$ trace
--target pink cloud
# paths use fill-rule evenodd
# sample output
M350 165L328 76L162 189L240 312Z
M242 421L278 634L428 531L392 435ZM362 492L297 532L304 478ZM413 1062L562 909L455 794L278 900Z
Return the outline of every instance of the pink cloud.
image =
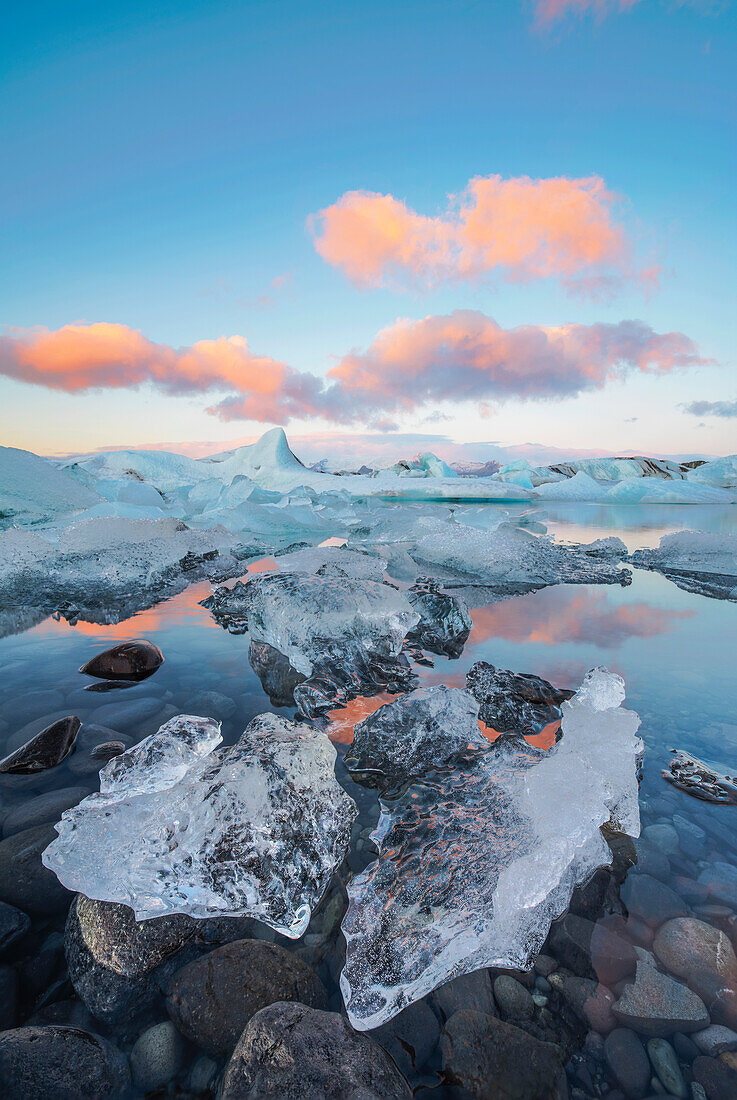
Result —
M149 340L141 332L120 324L99 322L91 324L71 324L54 331L39 329L17 335L0 335L0 373L30 383L68 392L129 388L148 382L171 394L235 391L241 417L255 420L287 422L294 415L318 415L313 400L323 384L311 374L303 374L272 358L254 354L243 337L237 336L198 341L190 347L176 348Z
M326 403L345 416L366 416L369 410L388 412L407 411L432 402L472 400L480 403L507 398L548 399L568 397L604 386L608 380L636 372L666 373L676 369L704 364L693 342L681 332L658 334L641 321L623 321L616 324L567 324L555 327L529 325L506 330L484 314L474 311L458 311L446 316L429 316L419 321L401 320L380 332L365 352L353 352L327 373L333 384L325 395Z
M363 191L349 191L308 221L318 253L330 264L342 269L357 286L404 285L427 287L450 281L476 281L496 271L512 282L554 277L560 279L571 291L612 293L625 278L642 279L649 287L657 276L656 267L637 274L632 267L632 250L622 227L614 219L615 198L600 177L531 179L527 176L507 179L494 175L472 179L461 196L452 198L445 213L432 217L417 213L396 197Z
M530 325L506 330L479 311L458 311L446 316L429 316L419 321L401 320L378 333L368 349L347 354L323 378L299 371L273 358L254 354L242 336L200 341L183 349L156 343L126 325L105 323L67 325L55 331L41 330L0 336L0 374L65 392L129 388L148 383L169 394L213 394L216 402L206 410L226 421L241 419L286 424L293 418L323 418L343 425L363 421L385 431L395 430L394 414L469 399L481 404L513 398L542 400L568 397L604 386L608 380L634 372L667 372L704 363L691 339L679 332L658 334L641 321L586 325L570 324L554 327Z
M548 24L560 19L569 15L580 15L592 12L602 16L611 12L625 12L630 10L641 0L534 0L535 17L537 24Z

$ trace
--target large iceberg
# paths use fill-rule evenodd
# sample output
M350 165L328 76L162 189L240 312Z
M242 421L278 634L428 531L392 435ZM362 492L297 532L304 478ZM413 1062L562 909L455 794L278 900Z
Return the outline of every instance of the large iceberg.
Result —
M709 461L695 467L688 472L688 480L693 482L720 487L737 489L737 455L731 455Z
M659 572L684 590L720 599L737 600L737 534L722 534L710 532L681 531L662 536L659 548L636 550L629 559L633 565Z
M342 926L348 948L340 984L349 1019L358 1030L377 1027L444 982L486 966L527 969L544 942L552 921L565 911L574 888L612 858L601 827L639 836L638 768L643 746L637 734L639 716L621 706L625 686L620 677L597 668L588 674L576 696L562 704L562 738L547 754L519 737L505 737L483 748L471 747L467 753L424 774L414 775L415 762L426 763L416 743L406 755L403 787L381 801L381 819L372 837L380 851L378 858L348 884L349 907ZM432 733L433 752L440 761L443 732L450 748L457 745L458 733L454 719ZM395 724L385 721L372 729L375 759L381 760L379 735L395 736ZM385 750L393 764L402 762L389 744ZM413 720L406 700L388 707L403 706L408 722Z
M80 483L50 462L28 451L9 447L0 447L0 521L28 524L52 520L64 515L80 512L101 502L101 493Z
M338 784L334 774L335 749L322 731L269 713L255 717L234 746L220 749L220 724L211 719L185 715L173 718L152 735L108 763L100 773L100 790L65 812L56 827L59 836L45 849L42 859L65 886L91 898L130 905L138 920L179 913L203 919L223 914L253 916L288 937L301 937L347 850L357 806Z

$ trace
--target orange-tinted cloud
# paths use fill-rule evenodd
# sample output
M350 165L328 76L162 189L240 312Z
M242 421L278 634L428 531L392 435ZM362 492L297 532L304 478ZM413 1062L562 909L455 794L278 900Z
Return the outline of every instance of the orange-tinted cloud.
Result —
M515 282L556 276L570 288L584 293L611 292L623 278L634 278L631 247L613 212L616 199L600 177L532 179L528 176L507 179L496 175L473 178L460 196L452 197L447 211L433 217L417 213L396 197L365 191L349 191L308 221L319 254L360 286L408 284L415 287L429 287L445 281L477 280L494 271ZM652 267L636 276L651 285L658 274Z
M212 393L217 401L207 410L225 420L243 419L285 424L295 417L321 417L343 425L360 421L386 426L388 414L414 410L429 402L560 398L601 387L610 379L636 371L663 372L704 363L691 340L680 332L658 334L640 321L588 325L532 326L505 329L479 311L459 311L447 316L429 316L419 321L401 320L380 332L365 352L349 353L324 378L301 372L277 360L252 353L245 339L239 336L202 341L179 349L149 341L143 334L124 325L105 323L67 325L55 331L39 330L0 337L0 373L19 380L69 392L134 387L147 382L170 394Z
M428 401L560 398L603 387L608 380L634 372L668 372L676 368L704 364L693 342L680 332L658 334L641 321L624 321L617 324L569 324L553 327L528 325L504 330L494 320L477 311L458 311L446 316L429 316L419 321L401 320L380 332L366 351L349 354L327 373L334 385L325 394L326 403L344 416L413 409Z
M253 354L243 336L198 341L190 347L175 348L149 340L140 332L122 324L98 322L91 324L69 324L55 331L40 329L16 335L0 335L0 373L26 382L69 392L77 392L100 388L129 388L148 382L170 393L181 394L227 390L237 392L241 416L253 420L286 422L294 415L315 415L314 398L321 388L321 381L309 374L303 374L272 358Z
M536 21L540 24L548 24L568 15L579 15L591 12L602 16L611 12L619 12L631 10L641 0L535 0L534 8Z

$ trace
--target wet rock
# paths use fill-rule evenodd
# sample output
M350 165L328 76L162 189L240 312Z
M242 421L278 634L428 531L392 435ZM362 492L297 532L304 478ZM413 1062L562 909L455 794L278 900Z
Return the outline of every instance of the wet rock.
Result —
M557 972L550 975L548 980L552 988L561 995L570 1008L586 1025L602 1035L606 1034L614 1028L617 1022L612 1013L615 997L609 989L594 980L563 974Z
M629 913L639 918L652 927L656 927L673 918L687 915L689 911L687 905L676 893L663 883L647 874L635 873L628 876L621 890L621 898Z
M693 822L679 814L675 814L672 819L677 832L681 851L691 859L700 859L704 853L706 838L706 832Z
M12 719L14 723L21 724L27 723L38 716L58 709L64 706L64 694L57 689L45 689L41 690L24 692L23 695L12 699L4 706L4 710L8 717Z
M535 958L534 967L534 971L546 979L549 975L557 969L558 964L555 958L547 954L543 953Z
M164 659L160 649L154 644L146 640L122 642L96 655L79 668L80 673L108 680L129 680L140 681L150 676L160 667Z
M638 1100L647 1094L649 1087L651 1074L650 1061L642 1044L635 1032L627 1028L616 1028L606 1037L604 1047L606 1060L612 1073L626 1096Z
M734 864L715 861L702 869L698 877L698 886L705 891L707 898L713 901L725 904L733 909L737 909L737 868Z
M494 996L503 1016L515 1020L531 1019L535 1013L535 1005L529 992L515 979L508 975L502 974L495 979L493 984Z
M715 1024L708 1027L703 1030L692 1035L693 1041L699 1052L712 1057L716 1057L725 1052L737 1050L737 1032L722 1025Z
M46 916L64 911L71 901L72 894L61 885L53 872L44 867L41 861L42 852L56 836L53 825L45 824L28 829L0 841L0 899L32 915Z
M721 1060L704 1056L699 1056L692 1065L692 1072L694 1080L703 1088L708 1100L733 1100L737 1093L737 1073Z
M109 1042L94 1034L80 1029L55 1025L24 1027L0 1034L0 1079L3 1083L3 1100L33 1100L47 1097L56 1100L75 1100L122 1096L130 1086L130 1076L126 1057Z
M680 1098L685 1098L687 1094L686 1086L673 1048L664 1038L651 1038L647 1044L647 1052L654 1071L667 1094Z
M703 1029L709 1023L709 1016L703 1001L688 987L657 970L653 964L640 959L637 964L635 982L627 985L618 1001L613 1005L613 1012L622 1025L632 1027L642 1034L659 1037L670 1035L676 1031L686 1033Z
M463 1009L470 1009L490 1015L497 1015L493 993L491 977L488 969L481 969L458 977L436 989L431 996L434 1003L440 1011L443 1018L447 1020L456 1012Z
M8 814L3 823L3 836L7 837L41 824L57 822L64 811L82 800L91 791L85 787L66 787L40 794L17 807Z
M468 672L466 679L467 689L480 704L480 719L499 732L516 731L536 731L560 717L560 704L574 695L574 691L557 688L543 679L531 674L519 674L497 668L489 663L481 661L475 663Z
M660 823L647 826L643 829L643 837L667 855L677 855L679 850L679 839L677 831L672 825L665 823Z
M689 1036L676 1032L671 1038L675 1050L681 1062L690 1063L699 1055L699 1050L693 1041L693 1035Z
M217 691L200 691L194 695L187 705L188 711L194 714L225 720L231 717L236 712L236 704L232 699Z
M77 716L67 716L52 723L30 740L12 752L0 761L0 773L24 775L33 774L57 766L72 751L81 723Z
M193 939L197 922L185 916L175 915L137 922L131 909L123 905L98 901L77 894L68 915L65 937L65 949L70 979L78 995L95 1017L109 1025L119 1024L146 1012L159 996L159 982L162 978L162 967Z
M229 1055L251 1017L261 1009L276 1002L298 1001L314 1008L327 1008L327 993L312 969L296 955L275 944L253 939L244 939L227 944L190 963L175 974L168 991L167 1009L178 1029L191 1041L210 1054Z
M185 1087L191 1092L197 1095L213 1091L216 1077L218 1072L218 1065L214 1060L204 1055L200 1055L194 1060L186 1080Z
M679 918L667 922L657 932L653 945L654 955L667 970L686 981L691 988L703 998L714 1021L737 1029L737 958L729 938L719 929L695 918Z
M10 966L0 966L0 1032L16 1027L18 1020L18 972Z
M325 1012L296 1003L276 1003L262 1009L253 1016L239 1040L225 1069L220 1096L222 1100L310 1100L320 1097L326 1100L411 1100L411 1090L389 1055L366 1032L355 1032L339 1013Z
M0 901L0 956L6 952L11 946L27 932L30 927L30 919L27 914L10 904Z
M667 883L671 876L671 866L667 855L654 845L641 837L633 841L636 851L638 872L648 875Z
M437 1045L440 1035L440 1026L436 1016L426 1001L422 1000L412 1004L391 1020L370 1032L372 1038L382 1046L392 1057L405 1076L410 1077L417 1073L425 1064Z
M588 976L593 973L604 985L609 985L634 972L636 959L632 945L604 923L595 923L577 915L569 913L563 919L552 926L549 943L562 964L579 976Z
M111 759L125 751L126 747L124 742L115 740L104 742L95 746L90 753L90 757L101 767Z
M446 1023L441 1036L441 1047L444 1076L447 1083L465 1090L469 1095L487 1100L525 1100L531 1097L541 1100L553 1100L561 1095L562 1058L560 1049L556 1045L540 1041L515 1026L488 1015L471 1010L462 1010L455 1013Z
M178 1031L169 1020L150 1027L139 1036L130 1053L130 1063L134 1086L145 1092L163 1087L179 1073L185 1062L186 1046Z
M107 703L95 709L90 716L90 721L94 724L113 727L124 731L137 726L160 711L162 702L160 698L152 696L145 696L137 699Z

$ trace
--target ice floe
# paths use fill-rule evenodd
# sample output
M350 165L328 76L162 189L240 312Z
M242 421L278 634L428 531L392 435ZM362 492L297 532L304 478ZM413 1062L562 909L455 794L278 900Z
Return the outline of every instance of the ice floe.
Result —
M633 565L659 572L684 590L720 599L737 600L737 534L726 534L692 531L681 531L662 536L659 548L636 550L629 559Z
M225 914L253 916L290 938L301 936L347 850L357 807L336 781L334 773L335 749L321 730L270 713L256 716L233 747L217 748L222 739L217 721L185 714L172 719L152 735L108 763L100 772L100 790L65 812L56 827L59 836L44 850L43 861L66 887L98 900L117 902L131 906L138 920L178 913L204 918Z
M621 707L622 679L599 668L589 673L580 691L562 706L562 738L547 754L519 737L505 737L484 748L473 748L450 764L434 768L381 802L382 816L372 837L380 850L379 858L348 883L349 907L342 926L348 947L340 986L349 1018L359 1031L378 1026L438 986L464 973L491 966L527 969L546 938L551 922L566 909L574 887L600 866L611 862L611 853L600 827L639 835L637 768L642 751L637 714ZM453 721L432 732L433 752L440 756L440 745L457 745L457 731ZM372 728L372 753L379 754L383 729L391 743L396 726L385 719ZM412 721L411 696L385 708L403 708L408 722ZM407 757L408 774L419 745ZM389 743L385 750L394 763L397 756Z

